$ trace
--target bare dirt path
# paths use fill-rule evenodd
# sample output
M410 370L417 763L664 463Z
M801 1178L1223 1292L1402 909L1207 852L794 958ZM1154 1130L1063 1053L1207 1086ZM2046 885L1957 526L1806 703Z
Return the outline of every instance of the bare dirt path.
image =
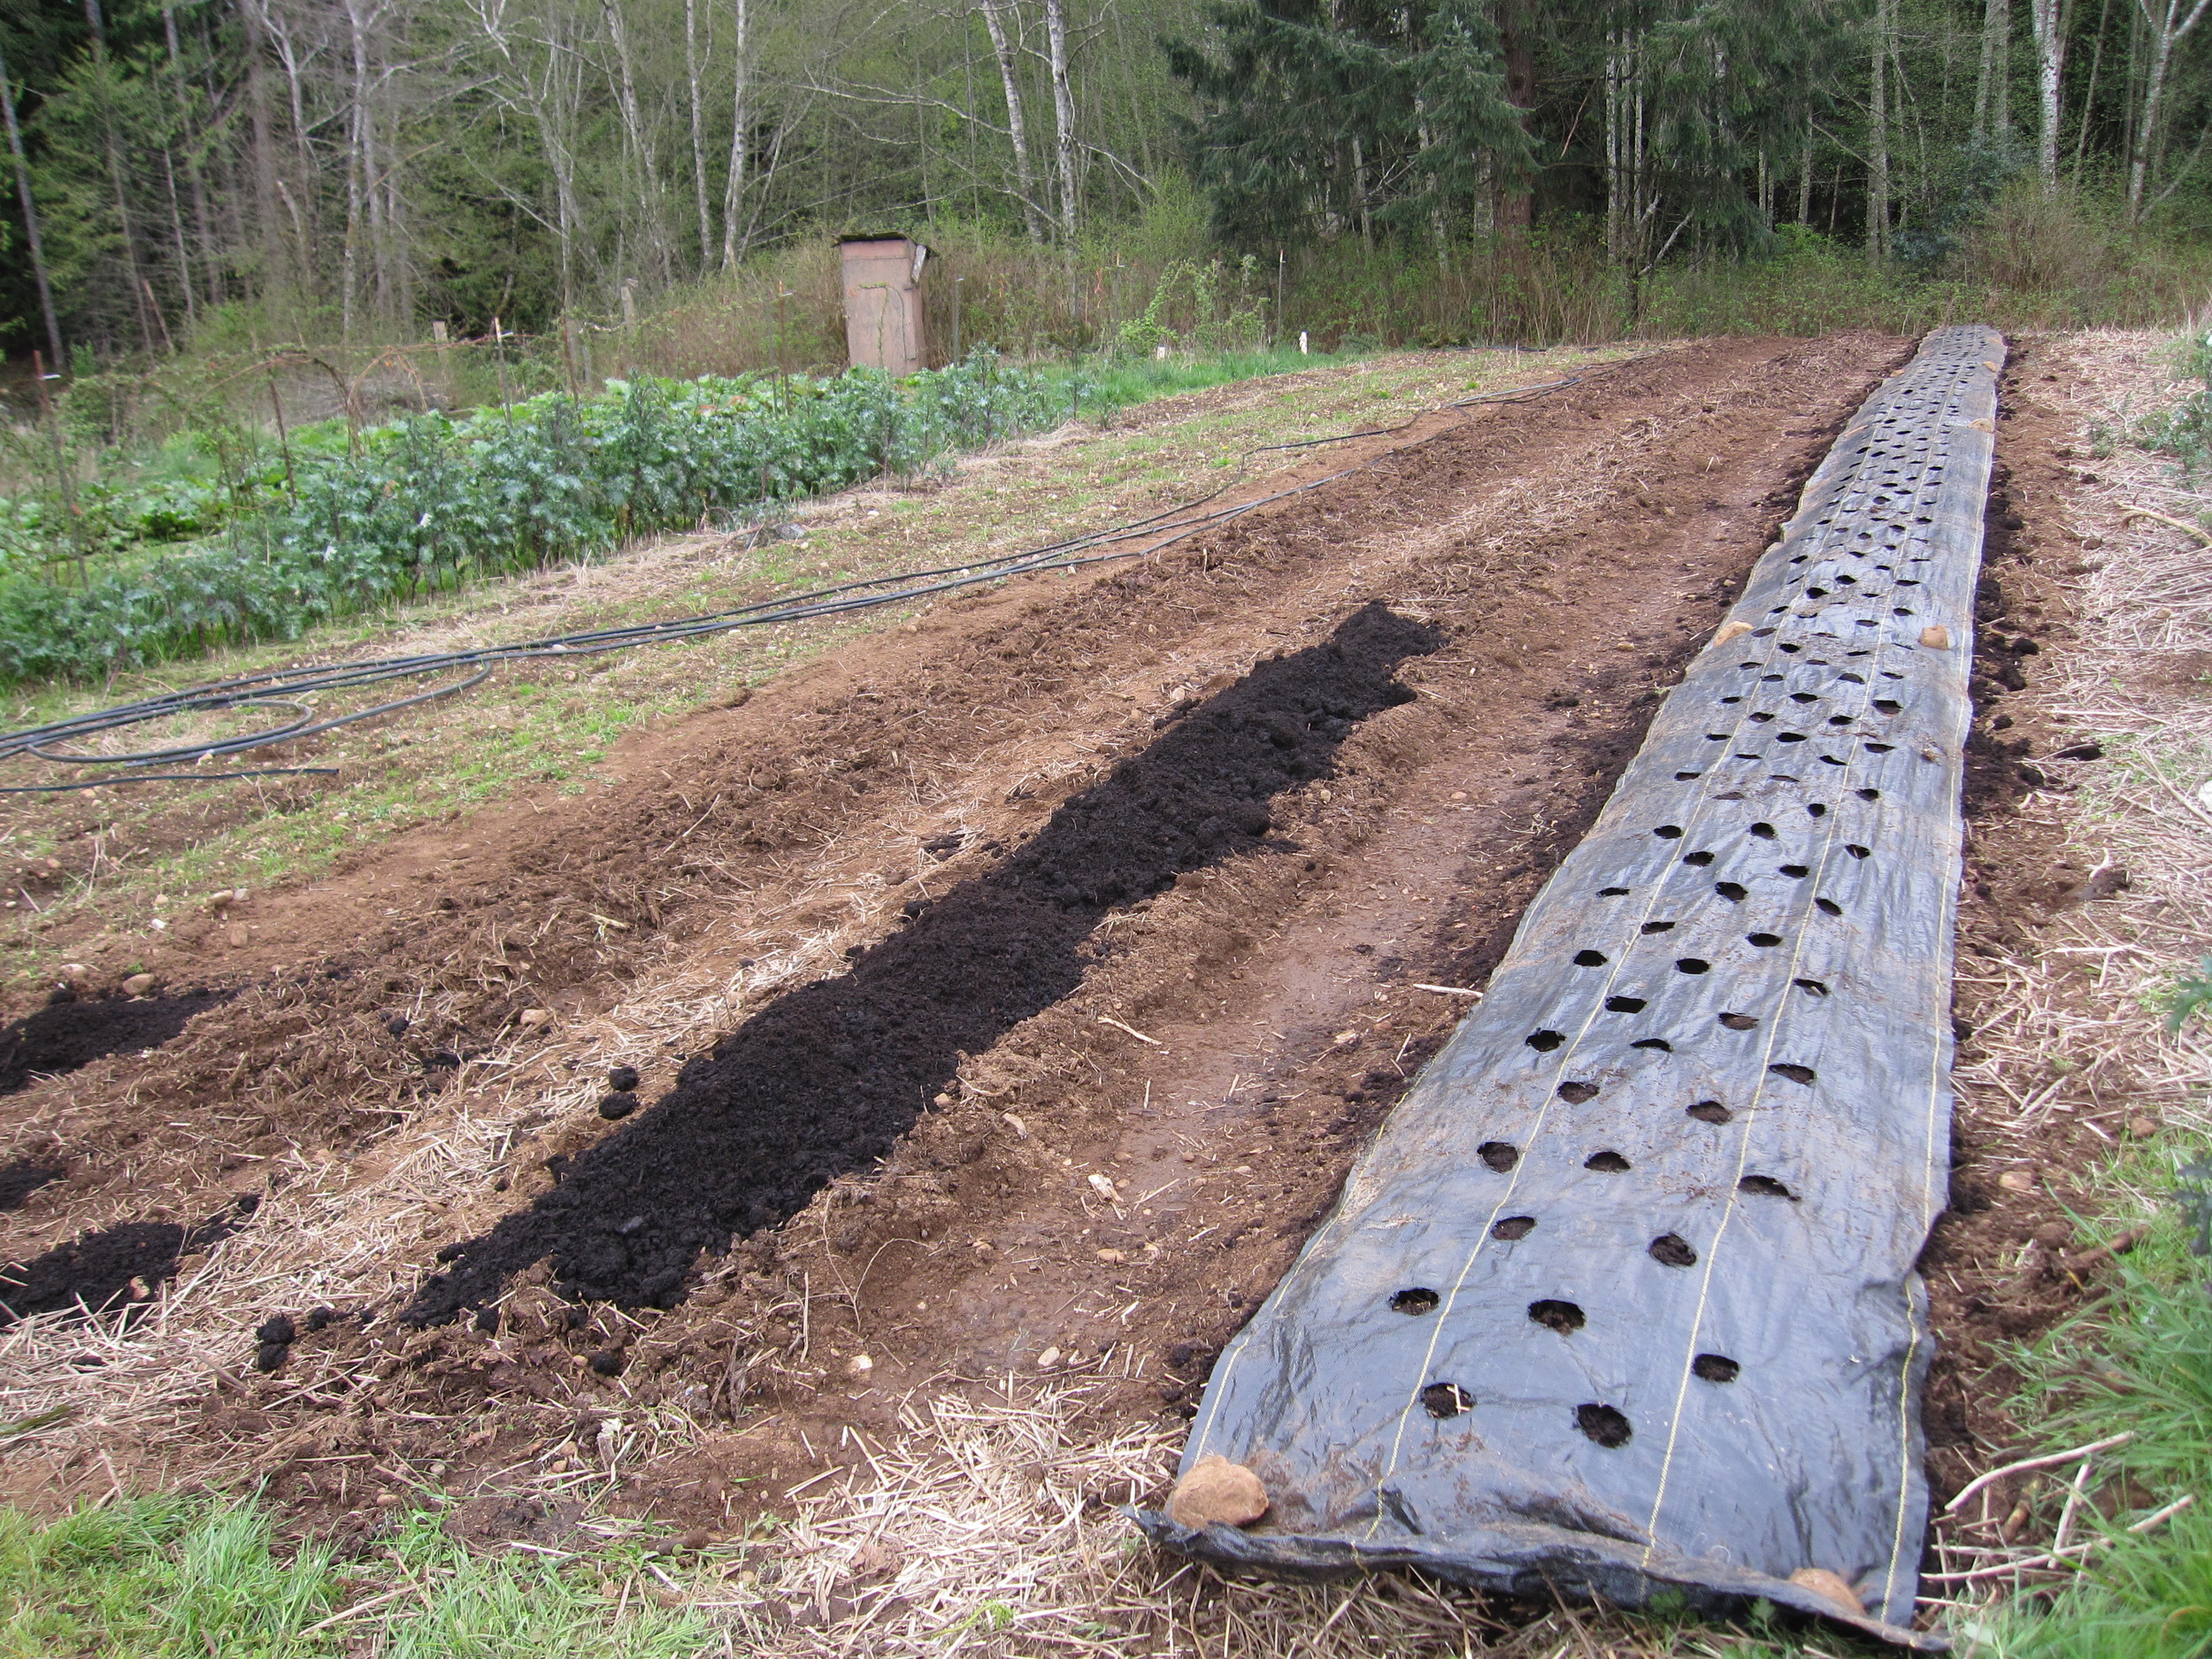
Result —
M617 750L606 791L529 798L455 830L415 832L349 874L265 905L247 946L211 920L188 943L196 976L253 970L257 980L149 1056L115 1057L5 1098L1 1158L64 1170L5 1219L15 1261L116 1222L236 1225L188 1249L152 1321L22 1327L0 1376L6 1416L73 1411L11 1462L17 1493L42 1498L242 1460L300 1502L369 1528L405 1479L488 1494L560 1490L579 1407L650 1423L626 1502L717 1526L863 1455L847 1429L890 1433L914 1392L1010 1371L1112 1377L1098 1409L1131 1423L1185 1403L1216 1348L1296 1250L1360 1141L1480 985L1522 906L1602 799L1666 685L1712 623L1842 419L1909 344L1850 335L1816 342L1733 342L1672 352L1532 403L1489 409L1361 472L1153 560L979 595L782 677L748 700ZM541 1196L611 1133L644 1133L680 1066L780 995L894 938L907 908L997 869L1063 805L1279 654L1312 650L1372 603L1435 636L1396 671L1410 698L1347 723L1326 771L1271 797L1270 844L1211 860L1108 910L1079 986L965 1060L880 1167L832 1164L796 1216L701 1263L675 1310L565 1309L532 1271L505 1283L496 1314L414 1331L392 1318L456 1245ZM619 1130L596 1112L609 1066L629 1064L648 1108ZM281 1313L303 1326L271 1375L255 1375L256 1325Z

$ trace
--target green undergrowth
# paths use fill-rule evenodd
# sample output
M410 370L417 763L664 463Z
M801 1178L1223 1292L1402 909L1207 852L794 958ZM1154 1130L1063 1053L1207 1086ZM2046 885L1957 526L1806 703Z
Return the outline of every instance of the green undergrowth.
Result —
M2170 407L2140 421L2134 435L2144 447L2174 457L2185 479L2195 483L2212 472L2212 330L2185 338L2177 350L2179 378L2193 384L2191 391Z
M346 1561L314 1541L280 1548L269 1511L256 1502L173 1496L119 1500L44 1524L12 1509L0 1510L0 1659L97 1654L104 1659L291 1659L333 1654L378 1659L679 1659L706 1648L712 1632L698 1615L666 1611L632 1582L644 1578L641 1540L617 1540L571 1562L535 1554L473 1556L448 1535L434 1510L410 1515L375 1555Z
M1962 1623L1962 1647L1984 1659L2196 1659L2212 1653L2212 1281L2190 1211L2200 1175L2194 1164L2212 1152L2200 1142L2123 1155L2096 1178L2094 1188L2110 1194L2110 1213L2080 1231L2099 1240L2148 1223L2150 1232L2132 1252L2117 1259L2107 1293L2019 1356L2026 1386L2013 1405L2018 1420L2036 1424L2037 1451L2055 1452L2125 1434L2128 1440L2098 1455L2089 1503L2078 1505L2071 1540L2093 1543L2079 1577L2049 1593L2024 1597ZM2039 1479L2038 1526L2049 1535L2072 1470L2064 1465ZM2185 1498L2190 1505L2154 1523L2157 1512Z
M963 364L899 382L874 371L852 370L830 380L757 378L613 382L596 397L552 394L457 419L432 411L373 432L341 456L289 457L283 495L186 551L66 583L27 574L0 580L0 680L85 679L199 654L217 645L296 637L317 623L450 589L486 576L589 558L638 536L728 518L768 503L845 488L878 474L914 475L955 452L1055 425L1074 412L1082 391L979 352Z

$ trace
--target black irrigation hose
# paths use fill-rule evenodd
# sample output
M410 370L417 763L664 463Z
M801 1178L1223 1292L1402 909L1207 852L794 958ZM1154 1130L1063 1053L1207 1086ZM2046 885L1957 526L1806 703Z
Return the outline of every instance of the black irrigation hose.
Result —
M231 772L204 773L148 773L119 774L61 784L0 787L0 794L57 793L94 789L106 786L160 781L197 782L300 775L338 775L338 767L277 767Z
M25 755L63 764L140 765L201 761L288 742L463 691L483 682L502 662L602 654L650 643L702 637L748 626L780 625L920 598L1014 575L1072 568L1159 551L1210 527L1373 466L1379 457L1261 497L1189 518L1233 488L1255 456L1395 434L1432 414L1485 403L1525 402L1617 372L1660 353L1647 353L1560 380L1459 399L1425 410L1392 426L1246 449L1240 457L1238 474L1210 493L1115 526L998 557L856 580L703 616L557 635L506 645L342 664L280 670L195 687L0 736L0 761ZM56 746L150 721L188 713L273 706L298 708L301 718L287 725L224 739L118 756L56 752ZM454 683L316 722L304 696L472 667L476 672ZM0 794L48 793L136 781L206 781L277 775L334 775L335 768L297 767L219 773L117 774L83 783L0 787Z

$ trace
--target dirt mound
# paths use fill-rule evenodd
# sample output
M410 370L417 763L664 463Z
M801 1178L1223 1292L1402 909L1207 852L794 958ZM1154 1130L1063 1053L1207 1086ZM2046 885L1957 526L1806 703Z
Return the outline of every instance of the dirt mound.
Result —
M111 1054L159 1047L175 1037L193 1017L227 999L230 993L196 988L180 995L132 998L113 991L88 996L62 991L50 1005L0 1029L0 1094L21 1090L40 1076L66 1073Z
M240 1201L234 1210L190 1229L173 1223L128 1222L81 1236L26 1263L0 1268L0 1328L23 1317L79 1307L95 1314L128 1302L150 1300L154 1286L174 1275L180 1256L203 1249L234 1233L258 1202L250 1196Z
M1401 662L1441 644L1435 632L1371 603L1350 617L1325 643L1260 664L1245 680L1195 707L1102 783L1071 797L1034 838L989 873L962 884L936 903L910 905L911 926L856 957L852 972L788 993L686 1067L675 1089L630 1127L581 1155L553 1191L480 1238L441 1252L457 1266L433 1279L408 1317L427 1323L495 1298L507 1277L548 1256L570 1294L631 1305L672 1306L698 1255L791 1215L838 1175L882 1159L971 1055L1076 989L1085 972L1089 935L1107 910L1162 891L1179 877L1253 849L1268 835L1270 797L1328 773L1334 751L1359 718L1413 696L1391 678Z
M40 1187L62 1178L65 1171L63 1168L25 1158L0 1168L0 1214L19 1210L32 1193Z

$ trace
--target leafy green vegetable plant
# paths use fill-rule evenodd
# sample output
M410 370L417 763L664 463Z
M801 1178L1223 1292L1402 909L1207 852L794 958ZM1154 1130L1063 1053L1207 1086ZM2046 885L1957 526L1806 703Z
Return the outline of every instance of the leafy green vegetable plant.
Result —
M768 503L847 487L878 474L915 475L952 452L1053 425L1079 404L1085 388L978 353L949 368L897 381L870 369L833 377L618 380L588 399L552 393L457 419L427 412L365 434L355 454L296 445L295 495L282 493L280 475L263 479L252 503L211 499L174 482L162 494L92 501L87 519L111 547L159 534L214 531L174 550L117 563L76 584L42 580L19 566L0 578L0 682L101 676L249 640L292 638L320 621L461 586L480 577L586 558L640 535L728 520ZM0 537L39 544L44 559L70 557L69 531L27 507L0 511Z

